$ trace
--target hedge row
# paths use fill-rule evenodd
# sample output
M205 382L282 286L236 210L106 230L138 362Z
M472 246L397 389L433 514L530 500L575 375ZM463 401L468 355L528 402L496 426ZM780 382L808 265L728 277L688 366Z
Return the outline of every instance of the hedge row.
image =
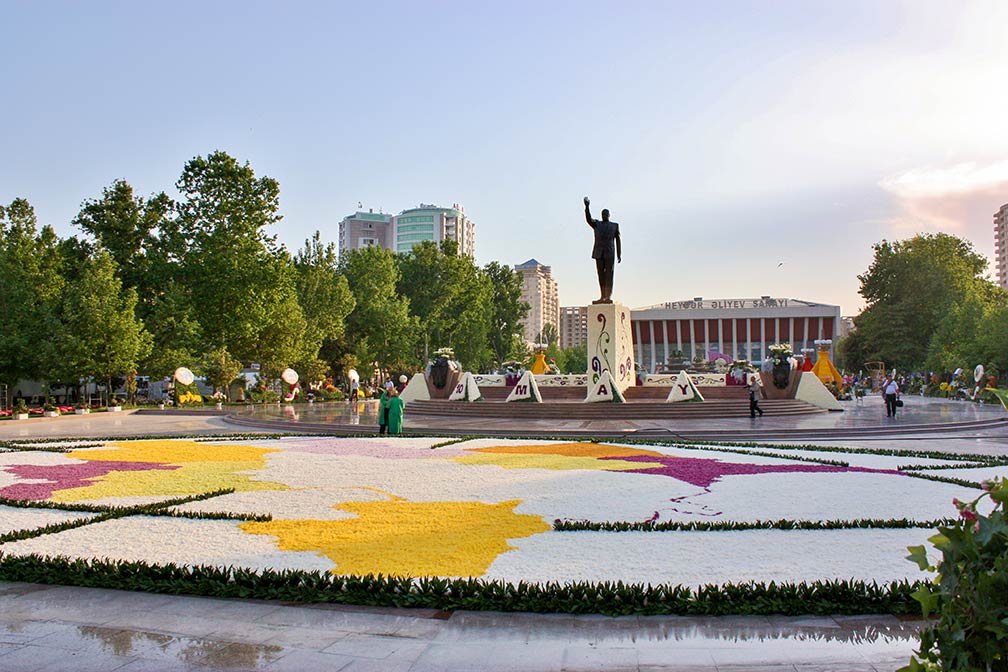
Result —
M817 581L810 583L750 583L711 585L695 588L685 586L628 584L620 582L512 583L474 579L406 578L377 575L343 576L307 571L256 571L231 567L161 565L105 559L89 560L33 555L16 557L0 555L0 580L230 598L261 599L305 603L333 603L372 606L462 610L618 615L639 614L720 615L879 614L919 614L919 604L910 596L920 585L904 581L881 584L852 580Z

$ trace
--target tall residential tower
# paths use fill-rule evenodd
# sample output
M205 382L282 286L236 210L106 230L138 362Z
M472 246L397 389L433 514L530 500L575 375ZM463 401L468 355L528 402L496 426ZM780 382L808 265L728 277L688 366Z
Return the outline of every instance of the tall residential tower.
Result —
M997 282L1000 287L1008 289L1008 204L1004 204L993 216L995 237L995 250L997 274Z
M552 276L551 267L542 264L533 258L526 262L515 266L515 270L523 275L521 300L531 306L528 315L523 322L525 340L530 343L539 342L545 325L552 325L555 334L559 335L560 323L559 302L557 285Z

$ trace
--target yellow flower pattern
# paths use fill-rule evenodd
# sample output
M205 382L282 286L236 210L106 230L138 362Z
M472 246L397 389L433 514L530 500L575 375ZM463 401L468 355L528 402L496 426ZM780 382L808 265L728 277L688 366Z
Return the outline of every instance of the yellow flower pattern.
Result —
M265 455L274 450L239 444L209 444L186 440L149 440L108 443L104 449L83 449L71 451L68 457L86 461L150 463L178 467L170 470L126 471L113 471L94 479L92 485L53 491L52 500L60 502L77 502L113 497L146 496L173 496L188 495L229 488L239 491L270 490L285 490L288 486L281 483L254 480L247 472L255 472L265 467Z
M492 504L477 502L409 502L394 496L390 501L347 502L333 508L353 514L352 518L332 521L312 520L288 520L242 523L240 528L249 533L276 536L280 550L320 552L336 564L335 572L342 574L363 574L376 573L398 576L445 576L470 577L483 575L498 555L513 548L507 540L531 536L552 529L541 517L513 512L520 500L513 500Z

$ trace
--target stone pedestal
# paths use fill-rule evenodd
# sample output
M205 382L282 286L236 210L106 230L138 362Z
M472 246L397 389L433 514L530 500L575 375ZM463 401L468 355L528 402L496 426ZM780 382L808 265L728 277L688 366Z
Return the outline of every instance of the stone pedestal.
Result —
M604 371L608 371L621 392L636 384L632 338L630 309L619 302L608 304L594 304L589 306L588 313L587 372L589 389L596 384Z
M760 376L763 384L762 387L764 398L769 399L794 399L797 391L798 385L800 381L802 372L797 367L792 369L789 375L787 387L783 389L777 388L774 384L772 373L760 372Z

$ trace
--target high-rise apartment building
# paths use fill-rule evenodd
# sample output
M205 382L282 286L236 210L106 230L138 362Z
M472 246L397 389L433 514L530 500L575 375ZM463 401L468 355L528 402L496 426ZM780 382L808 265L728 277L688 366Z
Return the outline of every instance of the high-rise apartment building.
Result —
M397 252L409 252L418 242L429 241L439 244L445 240L454 240L458 245L458 254L475 257L475 224L466 217L463 206L455 203L450 209L422 203L419 207L402 211L399 215L376 214L370 211L366 213L359 211L344 218L339 226L339 247L341 255L344 251L374 245Z
M542 264L533 258L526 262L515 266L515 270L523 275L521 300L531 306L528 315L523 322L525 340L530 343L538 343L545 325L550 324L558 333L560 324L559 303L557 285L551 274L551 267Z
M1008 204L1004 204L993 217L995 237L995 250L997 274L997 281L1000 287L1008 289Z
M586 344L588 333L588 306L569 306L560 308L560 345L562 349Z
M345 250L358 249L374 246L390 249L393 243L392 236L392 214L373 213L370 209L368 212L359 211L344 218L339 224L338 244L341 255Z

